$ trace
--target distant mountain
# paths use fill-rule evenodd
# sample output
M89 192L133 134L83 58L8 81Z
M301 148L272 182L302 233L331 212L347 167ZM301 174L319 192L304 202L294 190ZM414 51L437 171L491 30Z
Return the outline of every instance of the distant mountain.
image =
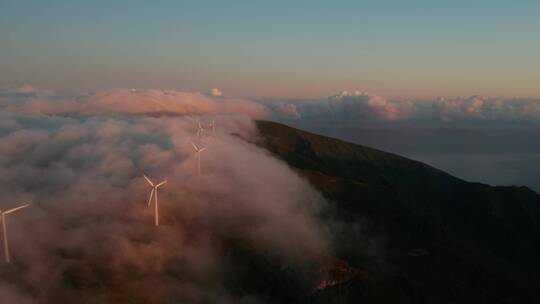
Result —
M526 187L497 187L465 181L422 163L378 150L306 132L273 122L257 121L261 139L256 143L286 162L301 175L306 177L329 201L330 205L323 215L325 221L334 231L334 252L336 261L329 272L328 279L310 293L302 296L287 297L288 287L277 288L273 295L268 295L269 302L326 303L540 303L540 248L540 196ZM272 273L270 265L258 271L261 280ZM263 284L255 288L265 289L268 285Z

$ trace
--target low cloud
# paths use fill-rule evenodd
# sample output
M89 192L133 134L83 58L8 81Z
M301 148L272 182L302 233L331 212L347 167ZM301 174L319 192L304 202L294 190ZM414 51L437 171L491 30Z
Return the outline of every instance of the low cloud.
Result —
M290 103L278 103L273 106L273 109L278 117L288 119L298 119L302 118L302 115L298 112L297 105Z
M269 106L273 111L277 119L307 119L311 120L322 119L326 120L330 119L347 120L357 119L360 120L381 119L386 120L396 120L408 117L413 106L411 102L405 101L388 100L379 96L357 91L353 93L345 91L338 94L323 99L313 100L282 101L267 102Z
M256 118L263 118L268 114L265 107L249 100L219 97L218 90L209 95L197 93L190 93L171 90L153 90L119 89L100 91L82 95L54 97L50 94L18 93L13 90L3 90L0 94L0 110L4 112L32 114L57 115L125 115L166 113L180 115L195 114L240 113Z
M31 202L33 207L8 215L8 228L14 263L3 268L0 278L0 302L13 303L73 302L90 297L109 302L166 302L173 299L188 303L212 302L234 303L244 299L256 299L256 295L230 293L227 283L236 266L230 259L230 244L240 244L253 254L269 260L279 259L287 268L314 263L330 254L328 230L317 218L326 203L319 193L283 163L249 142L258 141L258 134L252 119L265 118L297 123L332 121L331 135L367 143L396 152L412 147L445 148L449 143L448 133L419 133L415 126L427 121L444 124L467 121L536 121L540 116L540 101L533 99L509 99L474 97L426 101L392 100L362 92L345 92L317 100L249 100L224 97L216 91L204 94L162 90L117 89L72 96L65 96L31 87L0 89L0 193L5 199L0 208L8 208L25 201ZM140 175L142 171L156 180L169 179L160 192L161 226L157 229L152 226L152 209L145 206L149 188ZM345 128L341 132L337 126L350 126L365 121L400 126L400 122L412 122L412 129L383 130L379 133L368 124L367 130ZM208 148L202 155L202 175L197 177L191 142ZM215 118L215 133L208 130L201 140L195 134L198 121L205 127ZM457 132L450 136L461 148L464 132ZM384 146L385 141L391 141L394 146ZM492 137L498 143L501 137Z
M252 118L265 113L265 108L252 102L230 99L218 101L200 94L150 90L115 90L56 100L32 96L4 103L0 119L0 194L5 198L0 208L10 208L21 202L32 202L31 207L9 215L8 224L13 263L0 267L0 301L8 303L83 302L91 298L103 302L126 302L165 303L175 301L186 303L234 303L242 300L226 286L237 265L231 257L232 243L263 259L276 260L288 267L307 267L329 255L329 237L318 216L325 203L321 195L285 164L252 143L260 139ZM143 171L156 181L167 179L168 183L160 189L160 227L153 227L153 209L146 206L150 188L141 176ZM201 175L197 174L192 142L207 148L202 154ZM195 134L197 124L207 125L215 119L215 132L208 131L200 140ZM171 111L184 116L141 115ZM241 294L241 298L257 299L257 295Z
M522 121L535 121L540 119L540 99L507 99L490 97L472 96L465 98L446 99L441 98L432 102L433 115L442 119L458 119L463 118L487 120Z
M345 91L325 98L294 100L283 99L267 100L254 100L225 97L219 89L213 88L206 94L165 90L154 90L118 89L99 91L81 95L65 96L29 86L0 89L0 111L13 113L51 115L133 115L156 114L190 115L234 113L241 113L256 119L267 119L299 121L303 120L318 121L338 120L357 121L387 121L391 122L402 121L427 120L445 122L466 120L483 122L490 121L540 121L540 99L482 97L478 96L451 98L439 98L431 100L397 99L389 99L373 94L357 91L351 92Z
M482 122L497 121L516 121L527 122L540 120L540 99L508 98L501 98L477 96L453 98L439 98L430 100L387 99L380 96L357 91L353 93L345 92L321 99L297 100L271 100L260 102L268 107L273 114L273 118L280 120L297 120L322 121L335 120L360 121L404 121L425 120L447 122L466 120Z

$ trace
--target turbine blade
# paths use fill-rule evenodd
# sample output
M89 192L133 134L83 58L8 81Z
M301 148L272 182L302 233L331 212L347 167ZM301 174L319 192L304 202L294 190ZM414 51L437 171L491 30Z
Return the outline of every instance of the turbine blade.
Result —
M7 215L8 214L16 211L20 209L25 208L31 205L29 204L24 204L24 205L10 209L3 212L3 214Z
M195 151L197 151L198 153L199 149L192 141L192 146L194 147Z
M167 183L167 180L165 180L156 185L156 188L159 187L164 184Z
M152 190L151 190L148 202L148 206L147 206L148 208L151 204L155 189L156 188L152 188Z
M152 181L145 175L143 173L143 176L148 183L153 187L154 185Z
M201 152L205 150L206 150L206 148L202 148L197 152Z

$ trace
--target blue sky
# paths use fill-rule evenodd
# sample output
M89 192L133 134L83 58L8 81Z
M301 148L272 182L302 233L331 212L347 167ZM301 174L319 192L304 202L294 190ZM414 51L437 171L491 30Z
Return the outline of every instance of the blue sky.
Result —
M521 96L540 96L540 17L540 2L534 1L361 1L12 1L0 0L0 85L30 84L62 91L85 91L115 87L166 88L190 91L204 91L216 86L229 95L271 97L313 97L329 95L342 90L364 90L390 97L418 97L472 95Z

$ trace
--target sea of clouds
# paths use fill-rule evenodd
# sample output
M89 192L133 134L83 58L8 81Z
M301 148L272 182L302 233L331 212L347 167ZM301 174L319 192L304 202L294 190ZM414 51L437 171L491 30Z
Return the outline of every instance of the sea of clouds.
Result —
M540 120L540 99L528 98L506 98L475 96L451 98L437 98L430 100L398 99L387 99L377 95L359 91L349 92L345 91L328 97L316 99L274 99L270 100L227 97L216 87L207 93L196 93L167 90L146 89L142 90L132 89L114 89L75 95L61 95L47 90L37 89L31 86L0 88L0 110L5 113L15 113L57 115L107 115L116 114L125 115L148 114L193 114L241 113L255 119L269 119L290 121L313 120L327 121L334 120L376 121L418 121L425 120L447 122L466 120L519 122Z
M280 121L309 130L398 153L424 161L462 177L491 183L524 184L540 188L539 172L529 165L539 163L540 144L533 140L538 134L536 123L540 117L540 100L477 97L425 100L392 100L362 92L345 92L324 98L308 100L263 100L228 97L216 88L204 94L164 90L117 89L70 95L25 86L0 88L0 209L10 208L29 201L33 206L8 215L7 222L13 261L0 267L0 303L69 303L91 299L102 301L158 303L180 300L184 303L216 302L227 303L256 300L256 296L232 294L226 283L235 266L228 258L231 243L240 244L267 260L281 260L281 264L309 268L331 254L331 230L317 218L327 204L318 192L283 163L253 143L260 140L254 119L266 119ZM153 227L153 209L146 206L150 189L142 177L143 171L156 181L167 179L168 183L160 189L160 227ZM208 149L202 153L202 174L198 177L192 142ZM204 127L215 120L215 133L208 127L202 139L195 136L199 120Z
M505 98L474 96L451 98L435 98L431 100L397 99L387 99L377 95L359 91L351 92L344 91L339 94L320 99L274 100L267 100L266 104L271 108L275 116L280 119L299 120L334 120L391 121L426 120L448 122L464 119L490 121L488 120L519 121L540 120L540 99L528 98Z
M253 119L271 116L269 108L255 102L225 97L217 90L205 94L158 90L113 90L68 97L30 87L3 89L0 97L0 209L11 208L23 202L32 203L31 207L7 215L7 225L13 263L0 266L0 303L227 303L250 302L249 294L232 294L226 284L237 266L230 259L231 244L239 244L253 254L292 267L306 267L329 255L329 234L317 218L325 203L320 194L286 165L253 143L260 139ZM168 180L159 190L160 210L160 227L153 227L153 209L146 206L150 189L142 177L143 172L155 181ZM197 175L196 165L192 143L207 148L201 155L201 176ZM208 127L201 139L195 135L198 122L205 126L215 120L215 133Z

